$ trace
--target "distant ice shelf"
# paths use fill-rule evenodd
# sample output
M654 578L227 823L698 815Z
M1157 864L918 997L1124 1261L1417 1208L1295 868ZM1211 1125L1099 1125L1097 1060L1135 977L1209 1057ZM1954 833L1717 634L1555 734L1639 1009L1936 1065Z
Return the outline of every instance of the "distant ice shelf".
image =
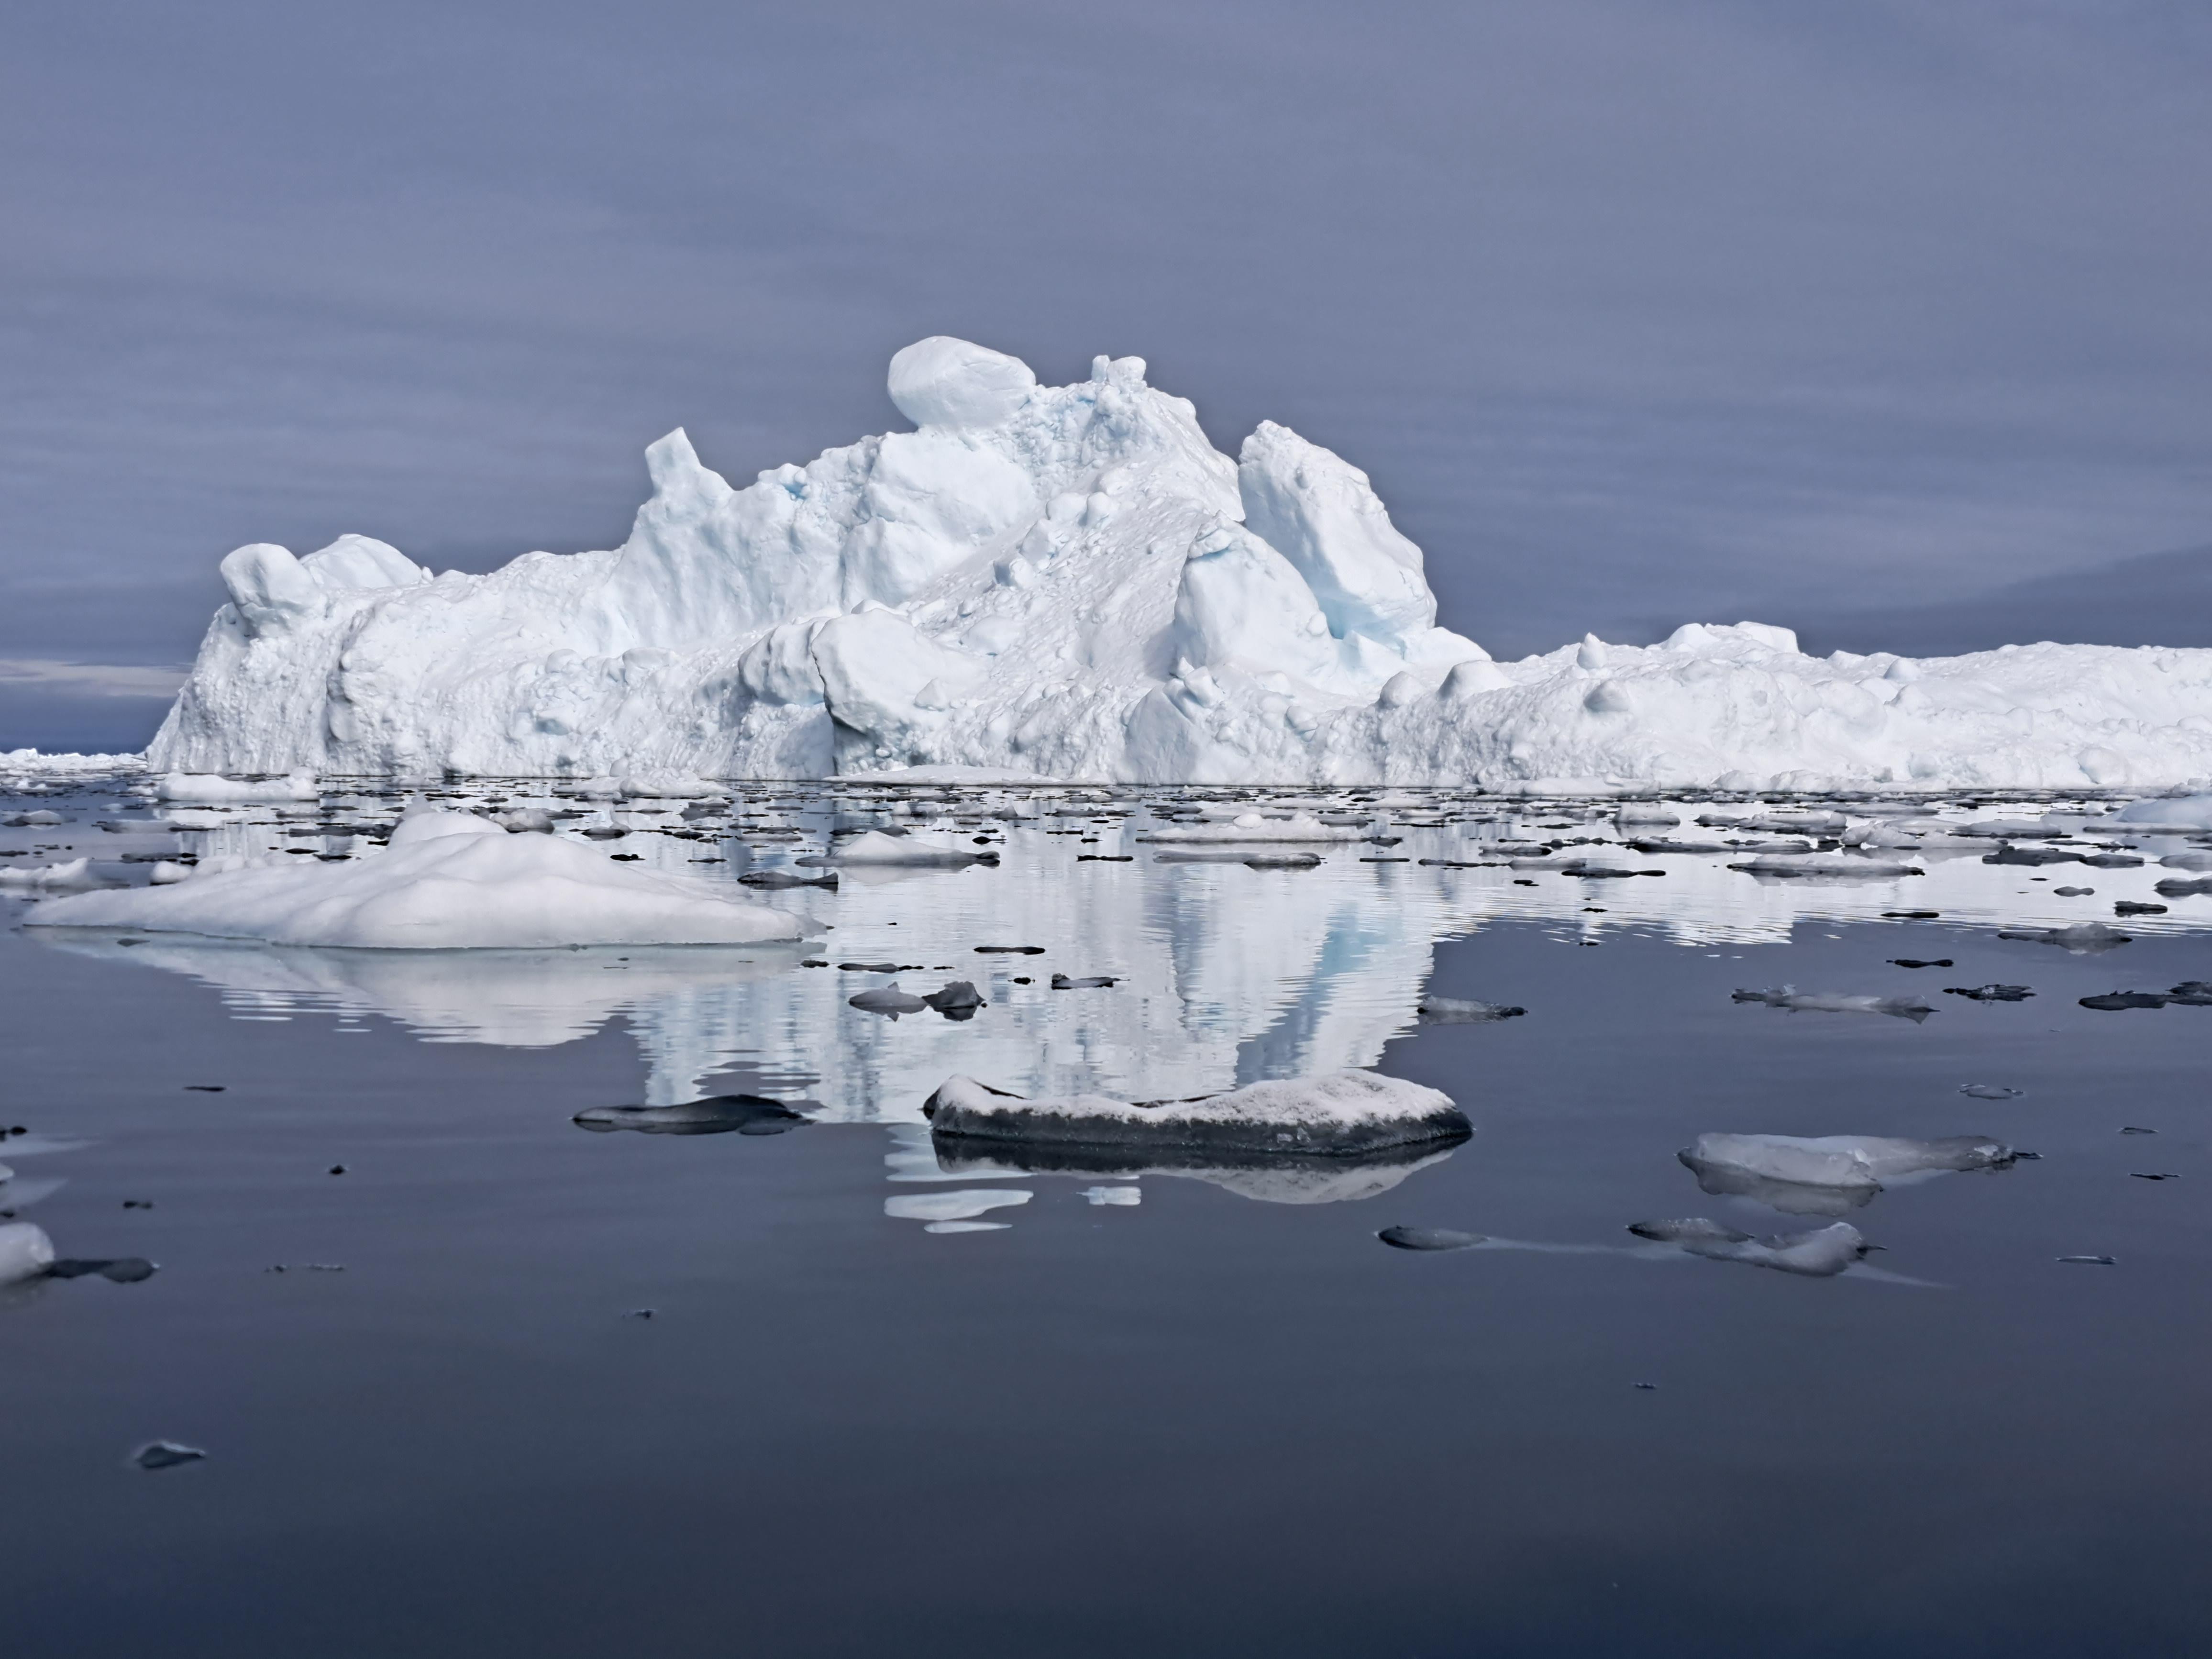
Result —
M673 431L646 451L653 490L621 548L568 555L532 551L485 575L430 572L385 543L350 534L303 558L272 544L240 547L221 562L229 593L147 759L161 772L588 776L654 770L719 778L899 774L919 780L1471 784L1505 791L1628 783L1686 788L1804 790L1870 786L2151 789L2212 778L2212 651L2032 644L1951 659L1803 654L1786 628L1687 624L1657 646L1582 642L1509 664L1437 623L1420 550L1395 529L1364 472L1281 425L1261 423L1231 460L1207 441L1191 404L1148 386L1141 358L1097 359L1087 381L1046 388L1018 359L939 336L893 357L888 390L915 430L869 437L734 489Z

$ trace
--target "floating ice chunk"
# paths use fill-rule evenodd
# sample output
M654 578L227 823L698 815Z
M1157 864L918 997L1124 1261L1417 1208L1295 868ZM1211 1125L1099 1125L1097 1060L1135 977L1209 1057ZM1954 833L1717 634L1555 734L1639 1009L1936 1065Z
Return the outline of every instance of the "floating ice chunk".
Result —
M2017 1002L2026 1000L2036 994L2027 986L2008 983L1990 983L1973 988L1945 988L1945 994L1960 995L1979 1002Z
M1116 982L1115 977L1108 975L1071 976L1064 973L1056 972L1051 976L1050 988L1058 991L1112 988Z
M1904 1018L1918 1024L1936 1010L1912 996L1879 996L1826 992L1800 992L1789 986L1770 988L1735 990L1732 1000L1736 1002L1757 1002L1792 1012L1830 1012L1877 1014Z
M204 1460L208 1455L204 1450L167 1440L158 1440L137 1448L130 1461L141 1470L157 1472Z
M869 830L842 842L825 856L801 858L793 862L813 868L827 863L854 866L952 867L977 863L997 864L997 854L953 840L951 836L924 832L894 836L878 830Z
M39 810L15 814L4 820L5 826L12 828L53 827L61 825L66 822L59 813L48 810Z
M1686 1245L1694 1243L1729 1244L1750 1242L1752 1236L1704 1217L1652 1220L1631 1224L1627 1230L1633 1235L1656 1242Z
M1769 1134L1707 1133L1677 1155L1708 1192L1743 1194L1747 1182L1782 1182L1792 1187L1875 1192L1908 1178L1936 1173L2008 1167L2020 1156L2013 1148L1988 1137L1964 1135L1928 1140L1866 1136L1796 1137Z
M0 1286L41 1276L57 1258L51 1238L40 1228L32 1223L17 1221L0 1224Z
M937 992L924 996L921 1000L927 1006L950 1019L957 1021L971 1018L976 1011L989 1006L973 983L965 980L957 980L949 982Z
M461 812L422 812L407 817L392 834L387 851L374 859L343 865L289 863L200 876L177 885L81 895L41 903L25 925L37 927L114 927L288 944L386 949L532 948L600 944L720 945L798 939L804 927L796 917L736 899L702 881L614 864L596 849L562 837L508 835L494 823Z
M1765 854L1728 866L1734 870L1769 877L1803 878L1884 879L1924 874L1915 863L1842 853L1812 854Z
M1656 1235L1644 1231L1647 1227L1674 1228L1674 1234L1663 1241L1676 1243L1687 1253L1710 1260L1740 1262L1805 1276L1833 1277L1859 1262L1872 1248L1855 1226L1840 1221L1812 1231L1755 1240L1701 1218L1680 1222L1638 1224L1630 1230L1649 1238Z
M2123 807L2112 816L2111 823L2138 833L2164 829L2183 831L2212 830L2212 793L2138 800Z
M890 1218L936 1222L968 1220L999 1208L1028 1204L1035 1195L1029 1190L1002 1188L967 1188L957 1190L893 1195L884 1200L884 1213Z
M495 821L511 832L547 834L555 833L556 823L548 810L536 808L519 808L500 815Z
M1011 1224L975 1220L956 1220L933 1221L926 1224L921 1231L933 1234L954 1234L1009 1230Z
M921 1012L931 1006L925 998L902 991L895 985L863 991L848 998L848 1005L861 1011L887 1016L895 1022L903 1014Z
M653 1133L712 1134L733 1132L750 1136L774 1135L811 1122L811 1118L772 1098L741 1094L714 1097L682 1104L658 1107L597 1107L577 1113L572 1121L583 1128L602 1133L627 1129Z
M2001 1101L2019 1098L2024 1095L2025 1091L2008 1086L1981 1084L1971 1084L1960 1086L1958 1092L1972 1098L1990 1101Z
M1484 1236L1451 1230L1417 1227L1400 1224L1381 1229L1376 1236L1384 1243L1396 1249L1413 1251L1447 1251L1468 1248L1484 1243Z
M2094 1010L2112 1012L2163 1008L2171 999L2162 994L2126 991L2084 997L2078 1000L2080 1006Z
M1080 1195L1092 1206L1133 1206L1142 1204L1142 1189L1137 1187L1094 1185L1081 1191Z
M2162 867L2196 872L2212 871L2212 849L2185 851L2163 856L2158 861Z
M1525 1015L1526 1010L1519 1006L1493 1004L1479 1000L1424 996L1418 1005L1419 1018L1426 1024L1488 1023Z
M43 866L23 867L0 866L0 886L35 889L81 885L98 879L91 874L89 857Z
M728 792L717 783L677 771L655 771L623 777L618 787L622 799L697 799L726 795Z
M1364 1071L1346 1071L1310 1079L1255 1084L1224 1094L1178 1101L1129 1103L1088 1094L1029 1100L956 1076L939 1087L924 1105L934 1139L1070 1146L1129 1145L1202 1150L1352 1157L1419 1143L1464 1140L1473 1133L1466 1117L1445 1095L1418 1085Z
M219 775L170 772L161 776L156 786L156 793L163 800L208 804L228 803L268 803L315 800L319 793L314 775L302 770L271 781L242 781Z
M2052 945L2075 954L2096 954L2130 943L2133 937L2100 922L2088 922L2050 928L2014 929L1999 930L1998 939Z

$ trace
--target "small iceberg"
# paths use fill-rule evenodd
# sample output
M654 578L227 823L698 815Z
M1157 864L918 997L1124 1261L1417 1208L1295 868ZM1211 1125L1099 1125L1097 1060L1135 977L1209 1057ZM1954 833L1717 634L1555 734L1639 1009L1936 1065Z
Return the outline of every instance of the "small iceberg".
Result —
M24 867L0 866L0 887L20 889L47 889L85 884L99 880L90 872L90 858L80 857L74 860L44 866Z
M1902 860L1883 860L1852 854L1764 854L1727 866L1733 870L1774 878L1883 879L1923 875L1924 872L1917 865Z
M1737 988L1731 998L1736 1003L1756 1002L1791 1012L1824 1012L1876 1014L1905 1018L1918 1024L1936 1010L1916 997L1801 992L1788 985L1778 988L1759 989Z
M1930 1139L1857 1136L1803 1137L1726 1133L1705 1134L1676 1155L1707 1194L1747 1197L1789 1213L1833 1215L1863 1206L1885 1188L1937 1174L2009 1167L2021 1154L1990 1137L1967 1135Z
M220 775L169 772L158 780L155 793L164 800L204 805L274 803L316 800L319 793L313 774L296 770L285 777L259 781L240 781Z
M1490 1023L1526 1015L1526 1010L1521 1006L1493 1004L1480 1000L1425 996L1418 1003L1418 1018L1425 1024Z
M896 836L872 830L842 842L826 854L795 858L793 864L815 869L832 864L856 866L947 868L977 864L997 865L998 854L942 835L919 832Z
M1689 1254L1708 1260L1735 1261L1804 1276L1834 1277L1858 1263L1872 1248L1855 1226L1840 1221L1811 1231L1758 1239L1702 1217L1632 1224L1628 1231L1638 1237L1674 1245Z
M733 1133L754 1136L779 1134L811 1122L811 1118L773 1098L741 1094L710 1097L686 1103L658 1107L593 1107L574 1115L574 1123L599 1133L627 1129L646 1133L690 1135Z
M2098 921L2057 927L2000 930L1996 936L2001 939L2053 945L2075 954L2093 954L2106 951L2132 942L2132 936Z
M1434 1089L1365 1071L1350 1070L1310 1079L1254 1084L1226 1093L1176 1101L1126 1102L1091 1094L1026 1099L957 1075L941 1085L923 1105L935 1139L1064 1147L1123 1147L1219 1153L1354 1157L1402 1146L1462 1142L1472 1134L1472 1125L1449 1098Z
M805 927L801 919L732 896L708 882L617 864L595 848L557 836L513 835L483 818L460 812L424 811L401 820L383 854L355 863L261 866L199 875L171 885L93 893L46 901L27 919L27 927L119 927L293 945L388 950L530 949L598 945L731 945L799 939Z

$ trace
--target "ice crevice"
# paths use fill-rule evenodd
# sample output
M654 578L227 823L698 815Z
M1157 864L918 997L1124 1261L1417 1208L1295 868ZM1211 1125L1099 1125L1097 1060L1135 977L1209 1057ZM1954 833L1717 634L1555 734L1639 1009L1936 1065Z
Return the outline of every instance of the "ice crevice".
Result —
M527 552L488 574L434 574L384 542L351 534L302 557L270 543L238 548L221 562L228 593L147 763L170 774L816 777L933 768L1118 783L1473 784L1504 790L1589 780L1681 789L2165 788L2212 777L2212 651L2031 644L1950 659L1803 654L1787 628L1690 623L1650 647L1583 641L1510 663L1439 623L1420 549L1395 528L1364 472L1279 423L1263 422L1231 459L1210 443L1190 403L1150 386L1141 358L1097 358L1087 381L1046 387L1018 358L939 336L896 354L887 389L915 429L868 437L736 486L702 463L680 428L647 449L652 492L620 548L570 554Z

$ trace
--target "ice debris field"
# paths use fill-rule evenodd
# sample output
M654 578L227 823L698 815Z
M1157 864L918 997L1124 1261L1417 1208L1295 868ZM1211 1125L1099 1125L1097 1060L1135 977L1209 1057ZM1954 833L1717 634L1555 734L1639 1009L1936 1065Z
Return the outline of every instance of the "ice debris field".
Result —
M273 544L240 547L221 563L229 594L147 760L162 772L578 777L655 769L720 778L817 778L921 768L964 769L974 781L1389 783L1553 789L1570 781L1735 790L1954 787L2154 789L2212 779L2212 651L2029 644L1952 659L1803 654L1784 627L1688 624L1648 647L1583 641L1511 663L1438 623L1419 549L1399 532L1359 469L1279 424L1262 423L1230 459L1210 444L1189 402L1150 386L1141 358L1097 359L1088 381L1048 388L1018 358L939 336L896 354L888 391L915 430L867 438L733 489L676 430L647 450L653 491L617 550L524 555L489 574L434 574L385 543L351 534L301 558Z

